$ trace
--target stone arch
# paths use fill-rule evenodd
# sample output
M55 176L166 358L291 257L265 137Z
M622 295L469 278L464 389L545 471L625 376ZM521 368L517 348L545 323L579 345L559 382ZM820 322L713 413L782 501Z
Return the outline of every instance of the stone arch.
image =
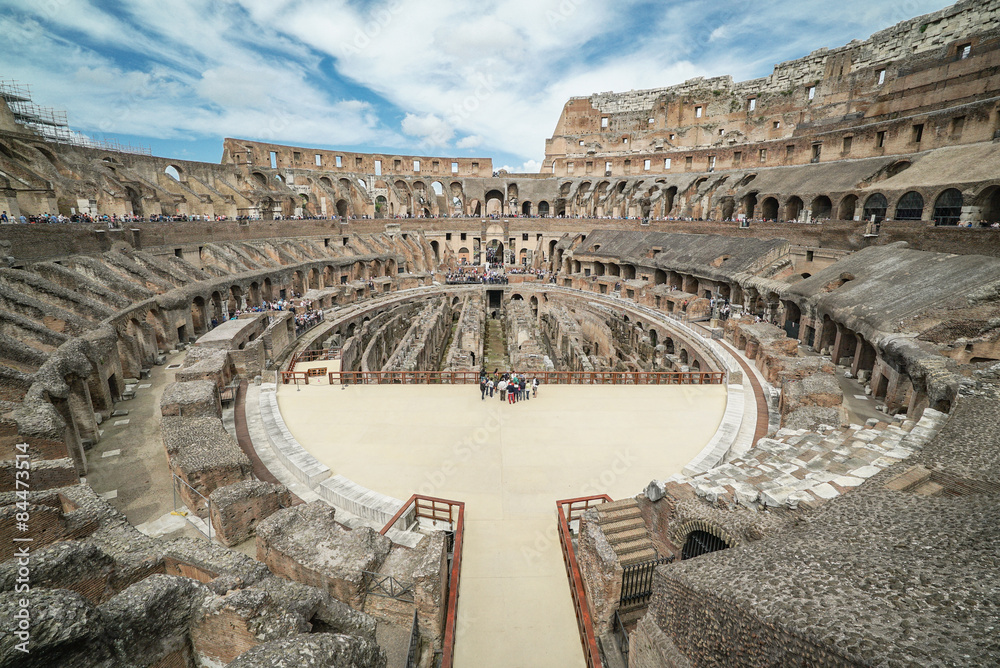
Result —
M620 264L621 270L621 275L624 280L632 280L636 278L636 269L635 265L629 264Z
M865 200L863 208L863 220L867 221L882 222L885 218L888 204L884 195L880 193L874 193Z
M669 216L674 207L676 196L678 190L676 186L671 186L663 191L662 198L662 216Z
M210 300L212 304L212 317L216 322L217 324L222 322L225 315L222 306L223 303L221 293L218 291L213 291L210 297Z
M811 217L813 219L827 219L831 217L832 211L832 201L827 195L820 195L813 199L810 205Z
M778 216L778 206L779 208L778 200L774 197L766 197L761 204L761 215L764 220L777 220Z
M723 220L732 220L736 205L735 200L731 197L724 197L722 200L722 205L720 211L720 218Z
M440 250L440 243L436 240L432 240L430 243L435 264L440 263L441 259Z
M746 218L751 219L753 218L757 207L757 192L752 192L743 196L741 204Z
M783 220L788 221L798 220L800 217L804 207L802 199L797 196L793 195L786 202L784 210Z
M922 195L915 191L907 191L897 202L894 215L894 220L920 220L923 214L924 202Z
M734 547L740 544L739 540L729 532L713 523L701 519L687 520L681 524L672 533L672 542L676 545L684 545L692 533L699 532L712 536L723 542L728 547Z
M500 190L494 189L489 191L485 194L486 210L486 215L502 215L504 207L504 199L503 194Z
M935 225L957 225L960 220L964 201L963 195L960 190L953 188L948 188L940 193L935 200L934 206L933 217Z
M185 180L184 172L181 168L174 164L169 164L164 170L164 174L165 174L175 181L180 182Z
M532 203L529 201L524 201L521 205L521 214L525 216L531 216L532 212Z
M458 251L458 261L463 264L467 264L470 260L470 251L468 247L460 247Z
M248 292L248 305L255 307L260 306L261 302L260 293L260 288L258 283L255 281L250 284Z
M320 274L317 268L314 267L308 270L307 279L306 290L323 287L320 281Z
M349 217L349 206L348 202L344 199L337 199L336 205L337 215L342 218L346 218Z
M230 286L228 304L230 316L238 310L242 308L242 296L243 298L242 289L237 285Z
M550 204L546 201L543 200L538 203L537 211L539 217L548 217L550 213Z
M251 175L257 186L262 187L267 187L268 183L267 177L263 173L258 171L254 171Z
M838 205L838 213L837 218L840 220L853 220L855 216L855 212L857 208L858 199L857 195L849 194L842 197Z
M263 284L262 295L263 299L269 302L274 301L272 281L271 281L270 277L265 277Z
M192 301L190 309L191 315L192 326L195 336L200 336L208 331L208 321L206 303L204 298L200 296L196 296Z
M986 188L975 198L975 202L979 209L979 219L984 221L988 224L995 222L1000 222L1000 186L994 185Z

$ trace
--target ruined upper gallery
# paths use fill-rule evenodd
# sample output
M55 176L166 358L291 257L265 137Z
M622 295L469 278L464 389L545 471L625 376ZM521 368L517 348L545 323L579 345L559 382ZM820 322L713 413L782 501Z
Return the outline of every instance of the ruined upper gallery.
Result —
M914 18L839 48L817 50L804 57L776 65L768 77L734 83L732 77L697 78L669 87L571 98L565 106L547 147L542 171L560 175L609 175L735 169L751 166L779 166L914 153L940 147L990 141L1000 129L998 62L1000 58L1000 2L964 1L936 12Z

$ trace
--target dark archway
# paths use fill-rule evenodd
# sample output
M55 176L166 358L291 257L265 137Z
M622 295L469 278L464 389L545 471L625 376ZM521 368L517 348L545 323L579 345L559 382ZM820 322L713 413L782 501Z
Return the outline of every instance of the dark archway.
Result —
M811 215L812 219L827 219L831 217L832 207L832 203L829 197L822 195L815 198L811 204Z
M548 217L550 210L549 203L545 201L541 201L538 205L538 216L543 217Z
M874 193L865 201L863 209L863 220L871 222L880 222L885 219L887 208L887 201L884 195L880 193Z
M761 215L764 220L776 220L778 216L778 202L776 198L772 197L769 197L764 199L761 205Z
M838 220L853 220L855 215L855 211L857 207L858 197L855 195L847 195L841 199L838 208Z
M982 192L977 199L977 203L980 208L979 218L987 224L995 222L1000 222L1000 186L991 186Z
M924 205L923 197L915 191L909 191L901 197L896 206L894 218L897 220L920 220L922 216Z
M785 210L784 219L788 221L794 221L799 219L804 206L802 199L797 196L791 196L788 200L785 206Z
M724 540L710 533L700 530L696 530L688 534L682 549L682 561L731 547Z
M942 192L935 201L933 214L935 225L957 225L960 219L963 203L963 197L961 191L953 187Z

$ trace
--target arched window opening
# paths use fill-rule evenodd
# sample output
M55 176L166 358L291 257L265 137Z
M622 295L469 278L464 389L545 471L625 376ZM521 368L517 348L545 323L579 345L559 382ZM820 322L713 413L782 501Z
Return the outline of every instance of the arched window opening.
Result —
M962 192L954 188L950 188L941 193L935 202L933 217L936 225L957 225L960 219L963 202Z
M921 195L913 190L904 194L900 199L897 205L894 216L896 220L921 220L924 203Z
M696 530L688 534L682 549L682 561L713 552L722 550L730 547L724 540L714 535L704 531Z

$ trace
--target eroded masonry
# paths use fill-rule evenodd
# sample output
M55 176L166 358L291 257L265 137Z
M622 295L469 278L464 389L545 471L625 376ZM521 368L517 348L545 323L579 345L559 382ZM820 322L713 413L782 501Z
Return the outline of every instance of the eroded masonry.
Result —
M17 634L0 639L2 665L122 666L437 665L452 665L461 571L463 500L396 499L332 473L297 446L280 417L274 391L278 384L378 382L478 382L480 369L516 369L558 382L723 382L728 388L726 416L711 444L677 476L648 470L649 485L633 497L566 500L557 512L587 665L669 666L752 665L868 666L989 665L999 662L1000 440L1000 1L958 3L836 49L816 51L759 80L697 79L673 87L570 99L548 143L542 175L494 173L491 160L349 153L226 139L221 164L196 163L62 144L37 132L9 89L0 99L0 205L11 217L115 215L115 223L13 224L0 227L0 618L13 630L21 613L19 539L30 539L30 655L19 652ZM95 493L86 478L105 474L97 453L112 424L141 420L163 466L146 465L142 474L174 491L176 508L212 540L133 527L131 502ZM30 492L18 481L25 461L30 461ZM170 511L169 500L149 497L148 505ZM148 413L135 409L152 387Z

